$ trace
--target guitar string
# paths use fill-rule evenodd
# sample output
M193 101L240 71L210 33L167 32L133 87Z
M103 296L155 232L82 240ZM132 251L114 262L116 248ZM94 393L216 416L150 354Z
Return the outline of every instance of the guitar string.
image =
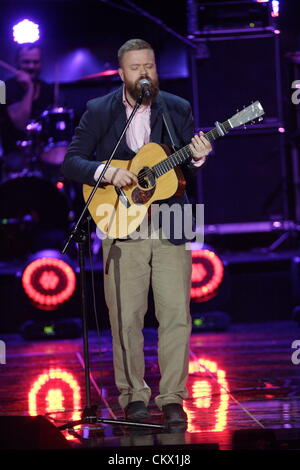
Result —
M189 145L191 144L188 144L188 145L182 148L173 154L169 156L165 159L158 163L157 165L159 165L163 164L168 165L168 161L169 163L173 157L174 160L178 154L183 151L190 152ZM149 176L152 174L152 168L154 167L151 167L139 173L138 177L138 181L141 182L144 177ZM212 137L214 141L215 140L213 134L214 129L213 129L206 134L205 133L205 137ZM192 155L185 156L187 155L184 155L184 159L182 162L178 162L178 164L183 163L183 162ZM173 168L171 166L171 168L166 171L168 171ZM163 175L159 175L157 176L161 176Z
M175 157L181 152L185 151L190 152L189 145L191 144L188 144L188 145L180 149L176 152L160 162L156 165L160 165L163 164L168 165L168 159L169 161L173 158L177 158ZM219 137L219 134L216 127L206 133L204 136L205 137L211 142L215 140ZM154 167L151 167L139 173L138 177L138 181L141 182L143 178L147 176L152 174L152 168ZM229 120L225 121L219 125L226 130L224 131L227 131L231 129L231 124L230 126ZM184 160L181 162L176 163L178 164L183 163L190 155L187 157L185 156ZM171 168L166 171L168 171L173 168ZM163 175L159 175L157 176L161 176ZM165 172L161 173L164 174Z
M172 159L175 160L176 165L182 163L188 158L192 155L188 154L190 153L189 144L188 145L180 149L176 152L168 157L157 164L155 165L161 165L162 168L164 164L165 165L168 165L171 161ZM139 179L149 175L152 173L152 168L154 167L151 167L139 173L138 178ZM184 158L183 161L176 162L176 157L180 156L178 157L182 160L182 153ZM167 171L169 171L173 167L169 168L167 166ZM160 176L162 175L157 175Z
M176 152L169 156L167 158L156 164L152 167L148 168L137 175L138 182L141 183L145 177L149 176L153 174L153 168L157 165L161 165L162 170L164 170L162 174L154 175L157 177L161 176L170 170L175 167L168 168L168 163L171 162L171 159L175 160L175 166L183 162L192 155L183 155L184 157L183 161L176 162L176 157L179 155L182 159L182 155L180 153L185 151L191 154L191 151L188 145L180 149ZM215 140L220 136L218 131L216 127L206 133L204 136L211 142ZM223 128L228 132L231 128L229 120L219 124ZM164 169L163 165L167 165ZM165 171L166 169L167 167L167 171ZM155 169L154 172L155 174Z
M147 169L138 174L138 178L139 182L143 178L147 176L150 176L153 172L153 168L155 167L151 167ZM177 153L172 155L166 159L165 159L153 166L160 165L161 165L161 167L164 171L163 165L167 165L171 162L171 157L175 157L178 152L175 152ZM168 166L166 167L168 172L170 170L174 167L172 165L169 169ZM183 163L186 158L181 162L177 162L175 166L177 166L177 164ZM155 175L158 176L163 176L161 175Z
M205 134L204 135L210 142L215 140L220 136L216 127L209 131ZM160 162L156 165L167 164L169 159L169 162L171 158L175 158L177 154L185 150L189 152L190 151L189 147L189 143L188 145L180 149L176 152ZM227 120L222 123L218 124L228 132L231 128L231 126L229 120ZM138 175L138 180L146 176L151 174L152 172L151 168L148 169L143 171ZM188 157L183 160L184 162ZM160 176L162 175L157 175Z
M144 177L149 176L152 174L153 174L153 167L151 167L147 169L138 174L138 181L140 182L142 181ZM158 163L158 165L168 165L169 162L167 160L169 159L166 159ZM181 162L176 163L175 167L178 164L183 163L188 157ZM161 173L163 174L154 175L157 177L162 176L165 172ZM174 167L172 166L171 168L167 168L167 171L171 170ZM167 158L173 157L177 154L174 154ZM163 170L165 169L163 168L162 168Z

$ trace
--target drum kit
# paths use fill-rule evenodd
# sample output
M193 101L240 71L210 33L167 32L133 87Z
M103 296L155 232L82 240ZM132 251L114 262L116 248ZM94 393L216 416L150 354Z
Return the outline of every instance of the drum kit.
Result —
M78 191L75 183L64 181L60 169L75 129L74 120L74 110L60 106L55 106L43 111L37 119L29 121L26 126L24 138L16 142L14 151L2 156L2 177L0 183L0 260L19 259L39 249L52 248L60 248L75 217ZM91 76L83 77L79 80L88 80L108 75L106 71ZM14 68L0 60L0 65L14 72ZM54 96L58 95L58 88L56 83ZM113 76L118 72L113 70Z
M46 110L42 113L39 119L31 120L26 126L24 140L18 140L15 144L15 149L11 152L3 156L3 171L2 180L12 179L17 177L28 176L35 176L44 177L47 179L56 179L60 178L60 167L63 161L74 131L74 110L62 107L56 107Z
M2 179L0 186L0 258L5 259L19 258L37 249L58 248L65 238L68 227L74 217L73 202L75 190L72 182L65 182L60 172L60 167L63 161L74 131L74 110L61 107L44 110L39 119L29 121L25 130L25 139L15 142L15 150L3 156Z

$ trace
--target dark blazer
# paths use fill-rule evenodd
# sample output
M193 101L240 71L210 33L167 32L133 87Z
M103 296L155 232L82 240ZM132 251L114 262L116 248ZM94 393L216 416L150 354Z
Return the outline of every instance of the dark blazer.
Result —
M90 100L87 104L87 109L81 119L67 152L61 169L64 176L83 184L95 185L94 174L100 162L108 159L126 123L126 112L122 100L123 86L105 96ZM190 104L184 99L169 93L160 91L158 96L151 106L151 132L150 141L167 144L171 149L171 143L162 118L163 113L161 99L163 99L172 122L175 135L172 136L176 147L180 148L190 143L194 130L192 113ZM128 160L133 158L135 154L127 145L125 136L113 159ZM181 196L175 196L163 202L169 205L176 202L182 205L189 202L185 193ZM184 172L194 172L198 169L190 162L185 162L181 167ZM170 241L176 244L184 243L186 239L174 240L171 234Z

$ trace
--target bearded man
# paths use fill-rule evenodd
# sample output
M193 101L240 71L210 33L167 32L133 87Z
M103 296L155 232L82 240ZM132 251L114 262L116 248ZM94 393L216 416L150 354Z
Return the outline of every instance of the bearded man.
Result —
M159 383L159 393L155 398L155 403L162 412L164 422L168 425L187 425L187 416L183 408L183 400L188 397L186 387L189 359L189 342L191 330L191 319L189 309L192 264L191 253L183 236L179 239L171 233L168 240L162 236L143 239L107 239L103 241L104 281L106 303L108 307L112 332L115 382L120 393L119 401L127 420L137 421L151 418L147 407L151 397L151 390L145 379L143 324L148 305L148 293L150 284L152 285L156 317L158 321L158 359L161 377ZM114 157L117 160L131 160L142 146L150 142L162 143L172 148L173 143L178 148L189 144L190 159L181 165L183 172L195 172L204 162L211 149L210 143L206 140L202 132L194 136L193 119L190 104L182 98L160 90L154 52L150 44L140 39L130 39L118 51L119 73L124 85L108 95L89 101L65 158L62 170L66 177L93 186L103 167L102 161L108 160L141 92L141 80L146 80L148 92L143 95L142 103L131 123ZM103 182L121 188L139 183L136 175L127 169L116 167L112 164L105 173ZM185 192L163 201L169 205L179 203L183 209L188 202Z

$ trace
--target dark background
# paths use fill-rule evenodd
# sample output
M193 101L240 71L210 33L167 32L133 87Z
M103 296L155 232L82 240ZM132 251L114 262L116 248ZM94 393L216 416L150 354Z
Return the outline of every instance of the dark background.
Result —
M51 1L37 0L33 2L7 1L1 0L0 4L1 58L14 65L16 46L12 39L12 26L22 19L27 17L39 24L44 55L43 78L52 83L55 77L55 65L59 64L61 82L71 82L83 76L118 66L116 55L121 44L132 37L140 37L152 43L156 53L160 77L165 88L172 89L191 100L191 88L185 80L189 76L188 59L188 48L178 39L150 20L136 13L129 12L125 2L120 1L110 2L95 0L79 1L75 0L63 1L57 0ZM270 41L248 41L242 40L220 44L213 43L209 45L210 59L199 63L200 119L200 126L213 125L213 120L223 118L219 115L234 110L236 105L240 106L248 103L240 103L239 98L245 79L251 80L251 90L247 90L244 97L252 99L255 94L267 98L266 109L270 118L276 114L270 97L274 84L274 76ZM185 0L178 0L174 2L163 2L156 0L149 2L138 0L134 3L160 19L182 36L187 36L187 9ZM286 51L294 50L300 47L299 18L300 9L299 2L291 0L281 0L280 22L283 57ZM76 108L84 109L85 96L81 93L81 99L75 102ZM0 78L5 79L11 74L0 68ZM110 85L104 87L98 83L98 93L102 94ZM126 10L115 8L109 4L117 4ZM97 95L97 86L90 94ZM177 80L172 84L165 79ZM231 96L234 89L236 96ZM291 90L284 90L287 94Z

